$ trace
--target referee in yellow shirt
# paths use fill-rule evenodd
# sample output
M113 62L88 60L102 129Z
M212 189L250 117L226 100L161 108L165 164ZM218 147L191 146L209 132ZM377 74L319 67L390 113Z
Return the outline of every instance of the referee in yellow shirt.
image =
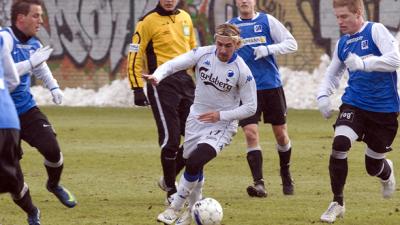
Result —
M190 107L193 103L195 86L192 77L184 70L177 72L179 76L170 76L162 81L157 87L147 84L147 99L143 89L144 84L142 77L142 73L152 74L161 64L196 47L196 40L192 21L190 16L187 12L176 8L178 0L160 0L157 6L138 21L129 49L128 62L128 74L131 86L134 93L134 99L135 105L142 106L151 105L152 110L158 130L159 140L159 144L161 148L161 163L163 171L163 176L159 182L159 186L167 192L167 200L169 204L172 199L171 195L176 193L175 179L177 174L184 166L184 162L182 158L182 147L180 147L181 135L184 135L185 124L189 111Z

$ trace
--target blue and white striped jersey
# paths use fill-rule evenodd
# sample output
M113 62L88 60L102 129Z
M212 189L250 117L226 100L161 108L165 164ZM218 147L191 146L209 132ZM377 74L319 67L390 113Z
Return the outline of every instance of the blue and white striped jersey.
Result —
M397 75L396 70L400 64L400 56L398 47L398 43L383 24L379 23L365 22L360 31L352 35L346 34L339 39L334 52L331 63L327 69L324 80L321 84L318 95L319 96L325 95L330 96L339 85L339 81L346 69L345 61L349 53L357 54L363 60L365 68L363 71L360 70L349 72L349 77L348 84L342 97L342 102L368 111L388 113L393 112L399 112L399 97L397 89Z
M239 17L233 18L227 22L236 25L240 28L241 33L240 35L243 41L243 46L238 51L238 53L244 60L249 67L256 81L257 86L257 90L262 90L276 88L282 86L282 82L280 76L278 66L276 62L275 55L280 54L285 54L293 52L297 50L297 42L287 29L275 18L273 16L263 13L256 13L252 19L242 19ZM255 59L253 46L254 47L263 45L268 46L269 53L271 54L266 57L256 60Z
M358 71L349 72L348 86L345 88L345 92L341 99L343 103L349 104L368 111L379 112L399 112L399 98L397 90L397 75L396 71L390 72L382 72L374 71L370 72L356 70ZM371 34L371 31L373 23L368 23L363 30L353 35L345 35L340 38L338 45L338 57L343 63L350 52L354 53L363 59L365 59L371 56L381 56L382 54L375 44Z
M31 79L30 72L20 76L20 84L11 94L13 100L15 104L19 115L27 111L36 105L36 103L31 93L30 94ZM5 28L0 32L7 32L12 36L13 44L11 54L14 61L16 63L30 59L30 54L34 52L37 49L41 47L41 45L38 39L34 37L31 38L25 43L20 42L14 35L12 30L8 27L9 28Z

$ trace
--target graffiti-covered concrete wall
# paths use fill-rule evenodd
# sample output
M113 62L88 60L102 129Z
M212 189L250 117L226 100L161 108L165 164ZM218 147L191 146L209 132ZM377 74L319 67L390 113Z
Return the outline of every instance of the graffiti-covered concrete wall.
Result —
M155 6L159 0L70 0L66 1L52 0L45 0L45 23L39 34L40 38L45 45L52 45L55 50L48 63L62 87L75 87L98 88L114 79L126 76L126 48L129 43L137 20ZM257 0L257 8L274 16L282 22L292 33L298 41L299 49L297 53L278 57L279 64L295 70L311 70L319 64L321 55L326 53L330 55L336 42L340 35L332 9L330 0ZM198 35L198 40L201 45L211 44L215 26L224 22L237 14L234 0L181 0L180 7L188 11L192 16ZM400 0L364 0L366 7L365 15L368 20L381 22L385 25L395 34L400 30ZM9 12L12 0L1 0L0 5L0 23L4 26L10 24Z

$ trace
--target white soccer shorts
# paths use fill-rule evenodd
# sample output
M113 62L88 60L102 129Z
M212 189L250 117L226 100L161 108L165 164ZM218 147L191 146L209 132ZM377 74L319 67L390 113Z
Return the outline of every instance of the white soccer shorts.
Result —
M193 116L189 115L186 122L185 132L184 149L183 154L183 158L188 159L192 152L196 149L198 144L204 143L208 144L214 148L217 154L226 146L230 144L232 138L237 132L238 124L237 126L237 121L233 121L229 122L225 121L219 121L215 123L203 123L198 120Z

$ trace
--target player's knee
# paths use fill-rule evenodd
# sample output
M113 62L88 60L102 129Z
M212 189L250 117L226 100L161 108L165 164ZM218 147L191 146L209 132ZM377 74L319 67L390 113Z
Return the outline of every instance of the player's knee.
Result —
M332 146L332 151L331 156L336 159L346 159L347 157L347 153L349 150L351 146L351 142L349 138L345 136L340 135L335 137Z
M332 145L332 149L335 151L344 152L350 151L349 150L351 146L351 142L349 138L345 136L341 135L335 137Z
M289 139L289 135L288 137L287 133L280 133L275 136L276 140L277 143L282 146L286 144L284 143L288 143L290 141Z
M45 160L50 162L55 163L59 162L62 156L61 157L61 152L59 146L57 145L45 144L44 146L43 144L39 150L43 155L45 159Z
M166 159L175 160L177 156L177 149L169 148L163 148L161 152L161 157L162 159Z
M201 143L203 144L199 144L196 150L192 152L192 153L186 162L186 170L190 175L194 175L199 173L203 169L204 165L208 163L209 161L215 157L216 157L216 153L215 149L208 144L207 144Z
M60 156L61 150L57 141L56 137L54 133L48 132L49 133L44 133L41 137L34 140L31 144L33 147L37 148L39 152L43 155L46 160L54 163L59 161L60 160Z
M46 156L44 163L47 166L53 168L57 168L62 166L63 164L63 156L61 152L59 152L58 155L58 157L52 156L51 159L53 160L49 160Z
M383 160L385 159L375 159L366 155L365 156L365 165L367 173L371 176L376 176L381 172L383 164Z
M247 126L243 128L244 133L247 141L247 143L254 144L252 143L257 143L258 139L258 132L257 127L256 127Z

